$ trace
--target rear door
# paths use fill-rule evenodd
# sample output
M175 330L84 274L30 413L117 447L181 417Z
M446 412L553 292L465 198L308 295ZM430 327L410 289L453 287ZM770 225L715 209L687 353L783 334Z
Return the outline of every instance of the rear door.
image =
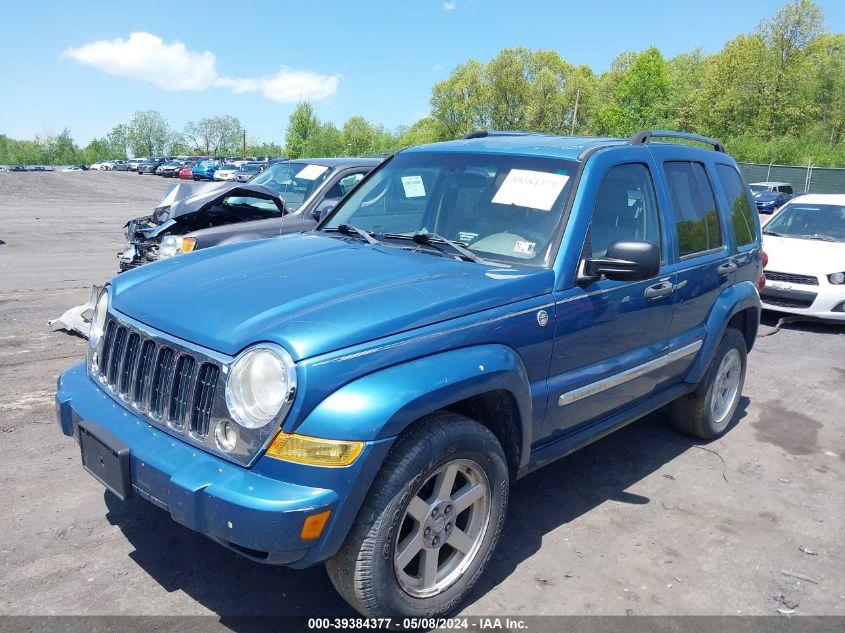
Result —
M674 233L674 259L676 263L675 307L671 331L673 349L700 345L704 338L706 322L718 296L734 280L737 266L726 238L726 230L717 206L713 183L715 176L704 162L692 160L672 160L670 148L653 147L654 154L667 156L660 166L663 177L663 192L669 208L669 230Z
M607 417L658 390L663 379L660 367L668 348L673 310L674 274L668 262L669 245L663 232L653 173L655 167L647 150L634 148L600 154L591 159L590 174L598 174L599 181L590 176L584 187L595 187L588 229L580 222L584 243L579 270L585 258L603 256L611 242L619 240L651 241L661 246L663 261L658 275L646 281L624 282L605 279L579 283L555 293L555 341L548 385L549 393L544 439L552 440L578 426Z

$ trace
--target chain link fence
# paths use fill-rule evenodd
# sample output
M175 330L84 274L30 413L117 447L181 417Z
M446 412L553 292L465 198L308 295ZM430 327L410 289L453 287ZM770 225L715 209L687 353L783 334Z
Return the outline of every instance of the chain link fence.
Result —
M771 181L788 183L792 185L795 193L845 193L845 169L807 166L793 166L769 164L738 163L739 169L747 183Z

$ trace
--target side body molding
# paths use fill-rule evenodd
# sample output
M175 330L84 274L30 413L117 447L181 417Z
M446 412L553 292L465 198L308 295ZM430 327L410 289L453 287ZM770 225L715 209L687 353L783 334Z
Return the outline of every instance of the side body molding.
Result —
M759 321L761 309L759 294L755 285L752 281L742 281L727 287L718 298L713 307L705 324L706 334L702 348L696 360L689 369L685 381L689 383L696 383L702 380L707 370L731 318L736 314L745 309L752 308L754 313L752 326L755 337Z
M512 348L496 343L452 350L421 358L375 372L354 381L337 390L320 403L295 430L301 434L352 440L374 440L396 436L412 422L429 413L469 397L494 390L506 390L513 396L519 409L522 444L520 464L527 463L530 450L532 410L528 377L520 358Z

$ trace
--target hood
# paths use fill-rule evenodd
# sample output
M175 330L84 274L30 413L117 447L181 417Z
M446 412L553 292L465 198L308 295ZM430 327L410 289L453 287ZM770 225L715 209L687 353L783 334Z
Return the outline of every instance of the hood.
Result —
M845 272L845 243L765 235L763 235L763 247L769 259L767 269L778 272L822 276L837 272Z
M267 341L281 344L297 360L408 330L552 292L554 274L549 270L499 268L385 246L372 246L314 233L307 233L223 246L168 259L121 274L112 281L112 304L115 309L158 330L232 356L253 343Z
M205 183L181 182L170 187L154 210L152 217L155 222L163 222L192 213L197 213L218 204L228 197L239 196L260 198L272 201L284 213L284 203L275 191L261 185L243 184L228 182L210 185Z

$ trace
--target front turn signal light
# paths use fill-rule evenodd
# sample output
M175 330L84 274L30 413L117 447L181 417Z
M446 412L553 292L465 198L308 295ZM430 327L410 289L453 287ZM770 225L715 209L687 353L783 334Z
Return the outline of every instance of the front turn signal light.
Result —
M186 237L182 239L181 249L182 253L188 253L193 251L196 245L196 239L194 238Z
M304 520L300 535L300 540L310 540L318 538L322 533L325 526L331 514L331 510L328 510L323 512L309 516Z
M352 441L330 440L280 432L267 449L267 455L287 461L317 466L334 467L341 467L350 465L357 459L364 447L364 443L359 441Z

